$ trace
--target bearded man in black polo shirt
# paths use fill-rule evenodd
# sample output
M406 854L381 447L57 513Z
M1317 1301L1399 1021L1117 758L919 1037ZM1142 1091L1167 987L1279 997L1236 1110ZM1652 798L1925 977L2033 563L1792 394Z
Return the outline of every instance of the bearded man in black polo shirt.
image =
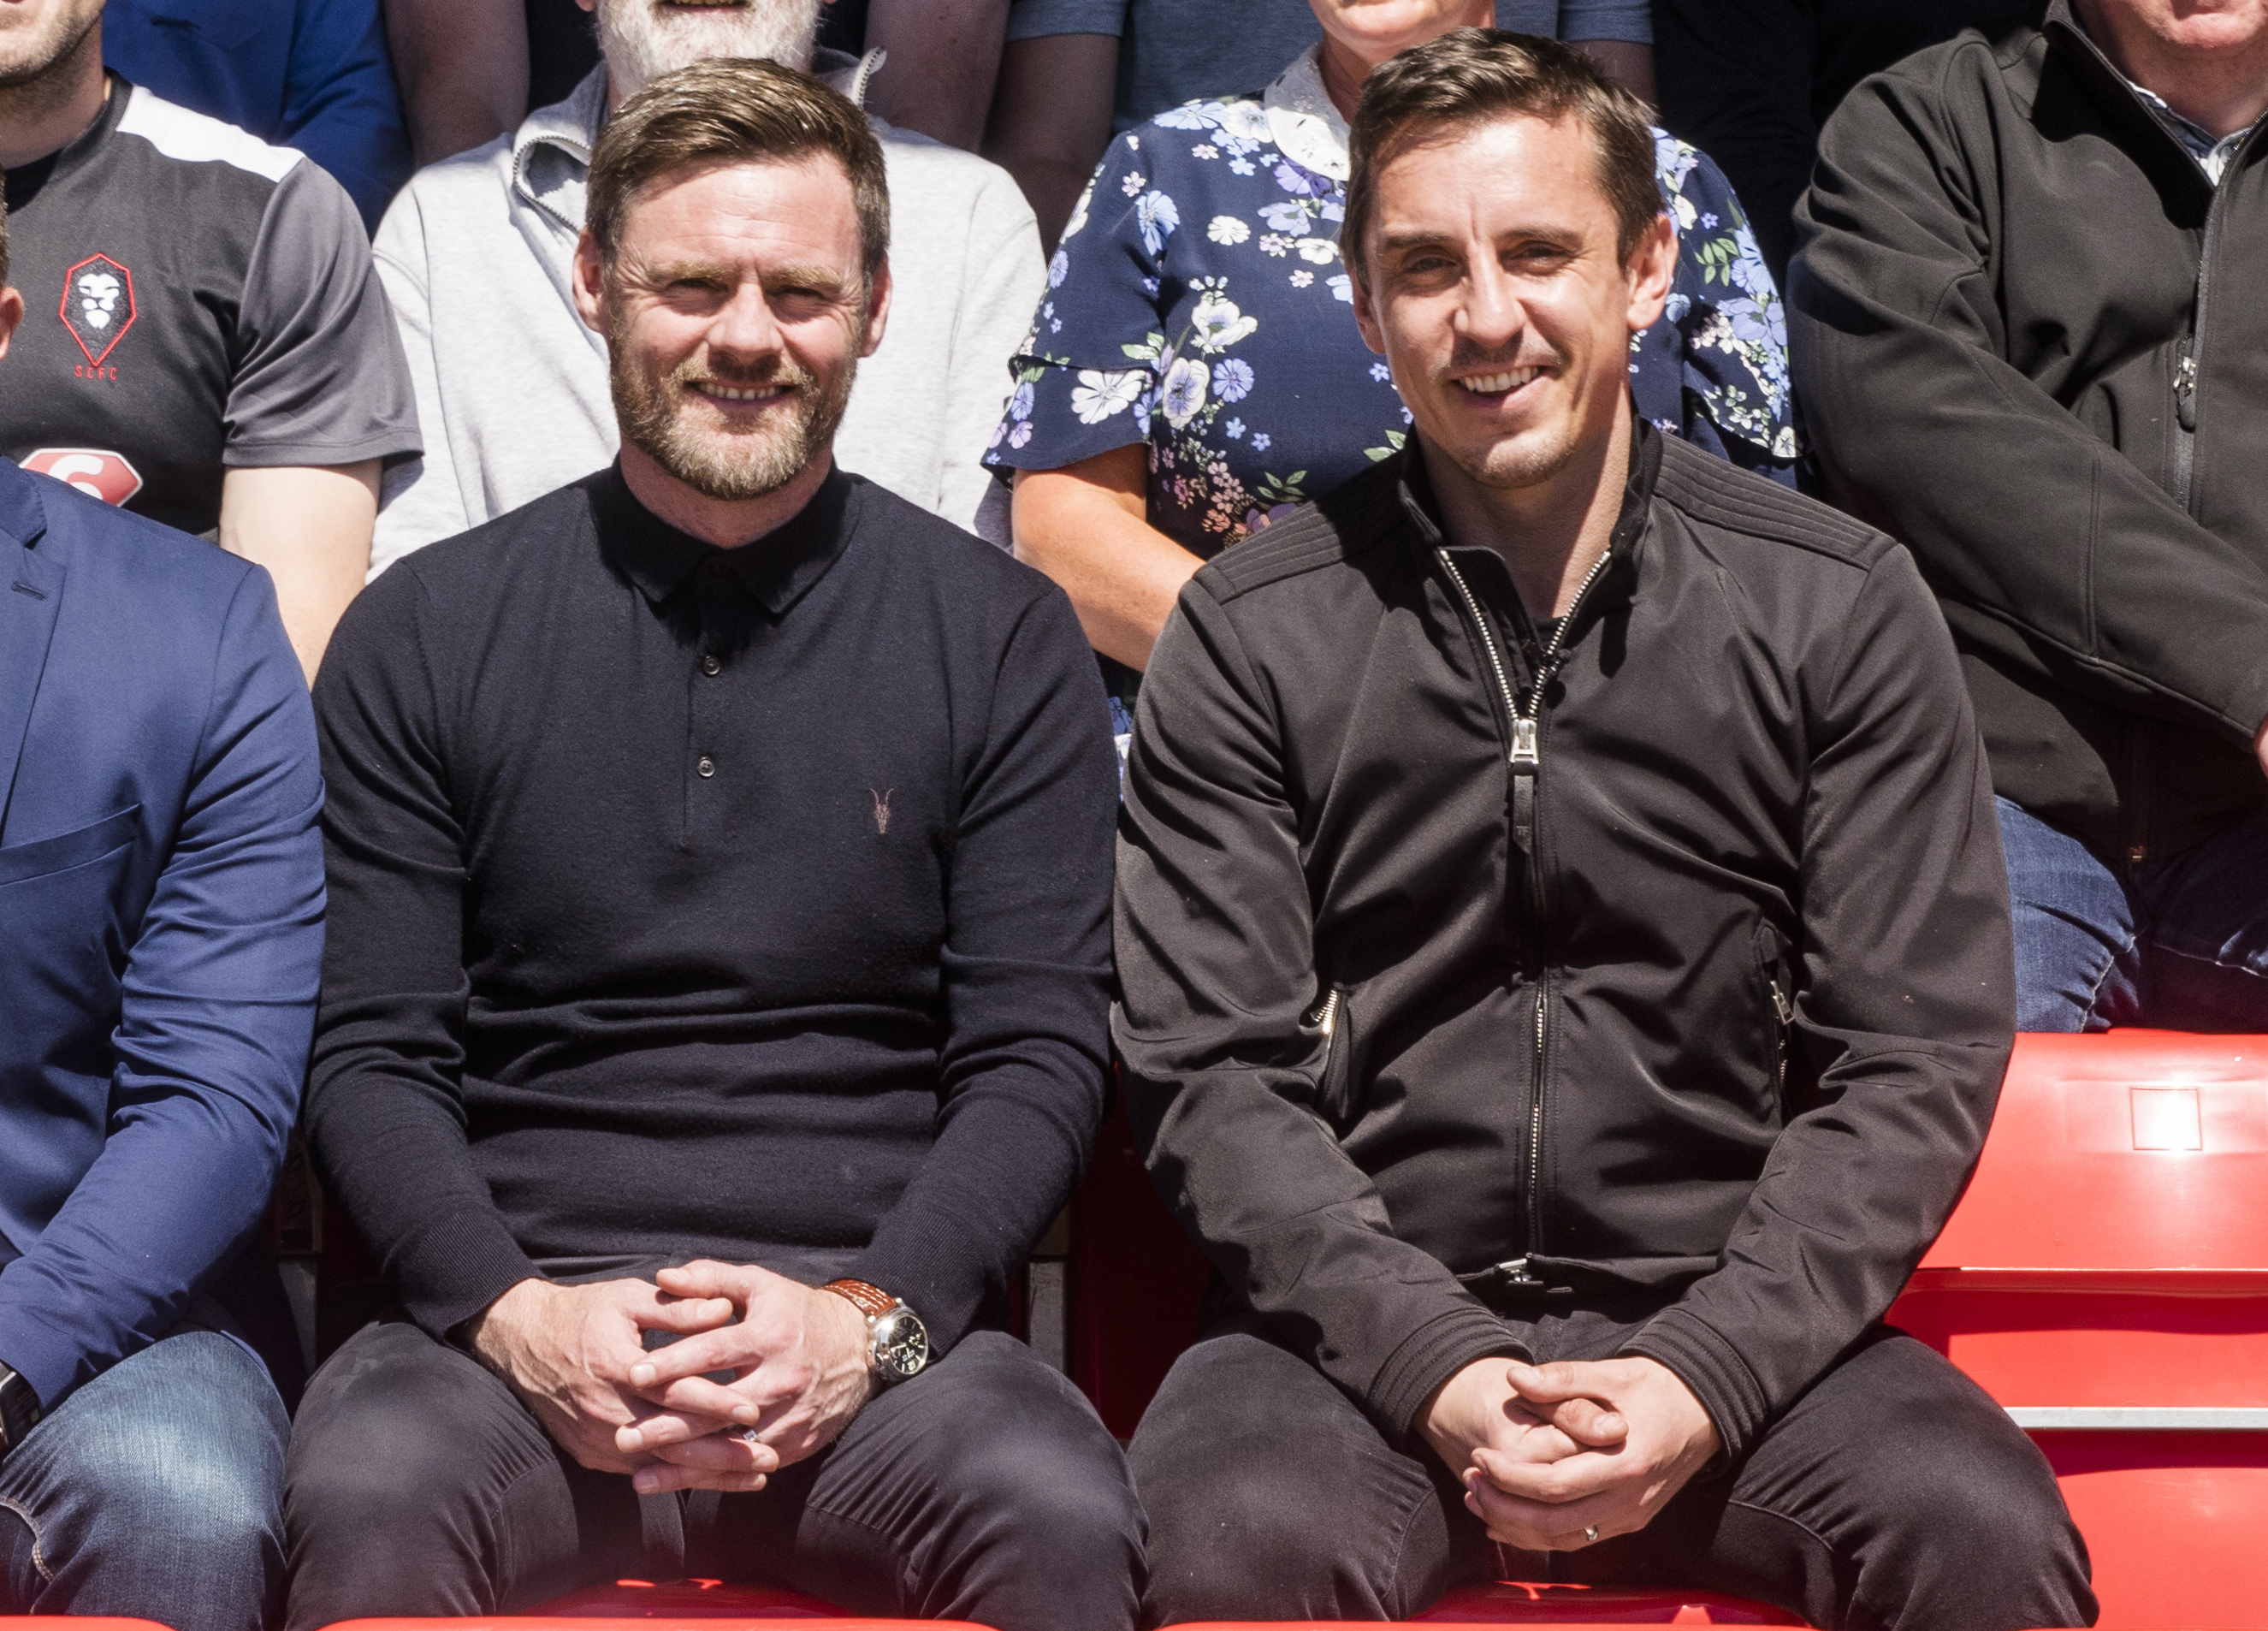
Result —
M342 622L320 682L333 917L306 1119L321 1171L381 1261L400 1310L356 1332L316 1377L298 1420L288 1479L294 1627L363 1616L510 1612L591 1579L703 1574L787 1583L863 1612L978 1620L1010 1631L1132 1625L1143 1525L1119 1450L1068 1381L1001 1332L1009 1278L1075 1181L1103 1104L1113 766L1103 698L1068 601L1036 572L834 465L829 445L858 359L880 342L890 300L883 159L858 110L814 80L764 63L714 61L659 79L611 122L594 155L576 299L608 348L623 439L619 464L404 563L376 583Z

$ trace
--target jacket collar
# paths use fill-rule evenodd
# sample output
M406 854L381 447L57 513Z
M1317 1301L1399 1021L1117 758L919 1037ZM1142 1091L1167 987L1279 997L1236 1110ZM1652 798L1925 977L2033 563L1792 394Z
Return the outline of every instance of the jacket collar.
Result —
M40 479L0 458L0 834L4 831L33 705L44 669L63 592L66 572L63 552L57 548L35 549L47 531L46 508L39 491Z
M2064 52L2083 83L2088 85L2114 116L2124 119L2132 130L2162 156L2177 155L2181 172L2210 192L2215 185L2191 146L2167 121L2175 116L2162 100L2126 78L2088 33L2067 0L2051 0L2040 26L2051 50ZM2228 167L2242 164L2256 144L2253 139L2268 119L2255 122L2225 160Z
M857 523L856 483L836 465L805 508L771 532L737 549L720 549L674 528L640 503L622 477L619 461L594 479L590 490L600 549L657 609L699 571L716 576L729 574L774 618L783 615L823 578L844 550Z
M1585 601L1586 611L1635 597L1641 547L1645 539L1661 459L1661 435L1652 424L1633 412L1630 462L1617 520L1609 542L1608 565ZM1396 458L1401 469L1397 487L1402 509L1430 566L1432 552L1440 548L1463 548L1447 538L1439 524L1437 506L1418 438L1412 434Z

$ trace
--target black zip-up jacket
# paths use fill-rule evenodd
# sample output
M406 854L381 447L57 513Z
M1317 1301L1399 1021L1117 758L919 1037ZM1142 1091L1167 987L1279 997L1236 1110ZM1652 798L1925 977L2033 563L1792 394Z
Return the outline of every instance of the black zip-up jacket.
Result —
M1414 455L1400 456L1208 564L1183 594L1145 675L1121 822L1116 944L1123 1000L1114 1019L1130 1110L1154 1179L1243 1308L1399 1433L1464 1363L1521 1347L1508 1319L1578 1303L1653 1313L1628 1350L1658 1358L1693 1388L1734 1455L1882 1315L1955 1201L1982 1143L2013 1037L2013 969L2002 864L1982 751L1944 626L1904 550L1858 523L1641 427L1613 547L1562 628L1556 667L1492 551L1441 548Z
M1829 122L1807 200L1791 292L1794 375L1811 436L1836 500L1911 544L1953 628L2001 793L2112 861L2167 858L2268 804L2268 784L2249 749L2268 706L2268 315L2257 283L2268 259L2268 166L2257 128L2215 185L2056 0L2042 25L1991 45L1972 33L1859 85Z

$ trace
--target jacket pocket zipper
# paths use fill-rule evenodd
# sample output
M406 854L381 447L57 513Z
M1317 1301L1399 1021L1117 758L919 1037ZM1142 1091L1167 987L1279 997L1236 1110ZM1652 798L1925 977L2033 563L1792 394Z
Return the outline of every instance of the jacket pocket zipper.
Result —
M1347 1019L1349 988L1339 984L1329 986L1322 1000L1301 1017L1304 1029L1321 1033L1324 1044L1323 1062L1316 1076L1317 1107L1334 1124L1344 1119L1351 1107L1351 1093L1346 1091L1344 1079L1350 1067L1347 1059L1351 1044L1342 1046L1339 1035L1343 1020Z
M1775 1092L1785 1095L1789 1058L1789 1034L1794 1017L1794 1009L1784 971L1777 966L1769 972L1768 984L1775 1016Z

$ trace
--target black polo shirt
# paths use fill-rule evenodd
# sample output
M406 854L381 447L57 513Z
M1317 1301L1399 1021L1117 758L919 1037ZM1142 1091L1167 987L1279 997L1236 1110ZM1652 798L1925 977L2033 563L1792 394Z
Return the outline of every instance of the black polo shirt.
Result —
M315 690L328 784L329 944L306 1117L320 1167L421 1324L442 1332L533 1272L592 1279L703 1255L762 1265L813 1282L848 1273L906 1298L944 1344L1005 1312L1005 1283L1070 1191L1103 1106L1115 771L1106 708L1088 648L1063 593L1005 555L859 478L836 473L794 520L743 549L718 551L653 518L611 469L390 567L347 611Z
M137 513L195 534L216 528L226 467L332 466L410 456L421 448L408 367L355 206L336 181L301 155L167 102L113 74L103 114L57 153L5 173L11 280L26 304L0 380L0 454Z

